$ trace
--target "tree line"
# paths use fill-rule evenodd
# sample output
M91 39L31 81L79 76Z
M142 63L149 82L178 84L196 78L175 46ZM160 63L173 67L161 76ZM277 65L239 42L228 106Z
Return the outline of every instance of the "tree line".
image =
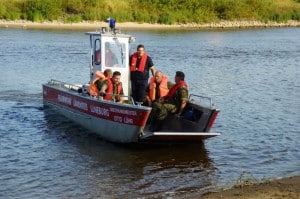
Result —
M170 24L183 23L198 23L217 22L221 20L254 20L283 22L289 20L300 20L300 0L1 0L0 9L0 19L9 20L27 20L35 22L48 21L62 21L66 23L72 22L89 21L104 21L109 17L113 17L119 22L129 22Z

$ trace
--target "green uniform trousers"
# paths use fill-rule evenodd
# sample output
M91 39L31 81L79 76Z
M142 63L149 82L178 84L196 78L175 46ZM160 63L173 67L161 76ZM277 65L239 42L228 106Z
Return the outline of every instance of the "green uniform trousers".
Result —
M152 117L156 119L161 121L165 119L168 115L169 113L174 114L176 113L178 108L177 107L176 103L163 103L157 102L159 103L155 103L152 111L153 113Z

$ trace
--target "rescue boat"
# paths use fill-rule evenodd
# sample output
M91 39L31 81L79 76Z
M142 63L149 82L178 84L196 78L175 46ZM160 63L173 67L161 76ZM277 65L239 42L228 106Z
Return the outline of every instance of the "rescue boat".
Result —
M151 111L151 107L143 106L139 103L134 101L130 95L130 79L129 60L130 44L136 39L132 36L127 34L122 34L119 30L115 28L114 21L110 20L109 27L103 27L98 31L86 33L90 40L90 66L89 83L93 80L97 71L103 71L110 68L111 70L121 72L121 80L124 92L124 96L130 103L120 103L91 96L88 91L90 84L74 84L52 79L43 85L43 102L44 106L47 111L55 111L60 114L81 125L90 131L98 135L105 140L118 143L147 143L168 142L166 143L191 142L198 141L220 135L220 133L210 132L217 117L220 110L213 106L212 98L193 94L189 95L189 101L185 110L181 117L177 117L170 115L163 123L160 131L154 132L150 131L147 121ZM115 54L117 62L113 66L107 65L109 57L104 54L99 52L104 52L109 48Z

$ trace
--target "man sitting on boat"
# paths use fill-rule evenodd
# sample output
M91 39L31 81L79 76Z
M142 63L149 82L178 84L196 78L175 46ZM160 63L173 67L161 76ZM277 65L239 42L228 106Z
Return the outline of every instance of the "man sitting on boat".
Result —
M102 82L105 78L104 74L100 71L96 71L95 77L91 83L90 82L89 90L89 94L94 97L97 97L99 92L99 90L101 87Z
M108 79L112 78L113 74L112 70L110 69L106 69L104 72L105 78Z
M101 90L104 80L110 79L112 76L112 70L110 69L106 69L103 74L101 71L96 71L96 73L95 77L90 85L89 90L89 94L94 97L98 97L99 95L99 90Z
M159 101L159 99L167 95L169 91L169 89L174 85L169 81L168 76L167 76L162 73L162 71L158 70L157 72L156 70L154 77L151 77L148 87L146 89L146 100L145 105L152 106L153 103Z
M100 91L100 96L104 96L102 97L106 100L109 100L121 103L124 101L124 97L121 96L124 95L122 84L120 81L121 77L121 73L118 71L114 71L116 72L113 72L112 78L110 78L104 81Z
M169 114L176 114L177 117L180 117L184 110L188 101L188 88L186 82L184 81L185 75L182 71L177 71L175 77L175 83L176 83L170 90L167 95L159 100L159 102L155 103L154 103L151 115L152 115L151 120L150 130L153 131L159 131L161 127L162 122L168 115Z

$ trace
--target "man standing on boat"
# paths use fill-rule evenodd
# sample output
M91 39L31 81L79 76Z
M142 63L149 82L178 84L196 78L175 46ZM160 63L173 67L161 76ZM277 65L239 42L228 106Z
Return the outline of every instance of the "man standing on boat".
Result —
M160 102L156 103L153 105L151 122L150 129L152 131L159 131L161 127L162 122L168 115L169 114L176 114L177 117L180 117L183 112L188 100L188 88L186 82L184 81L185 75L182 71L177 71L175 77L175 83L176 83L170 90L166 96L160 99Z
M145 104L149 105L147 106L152 106L153 102L158 102L160 98L161 98L167 95L169 91L169 89L174 85L169 81L168 76L165 75L159 70L155 72L155 76L150 78L150 81L148 86L146 90L146 100Z
M122 84L122 82L120 82L121 77L121 73L118 71L114 71L116 72L113 72L112 78L108 79L105 81L104 82L101 89L100 94L106 100L110 100L121 103L124 101L122 95L124 95Z
M137 52L134 53L130 58L130 71L132 95L133 99L137 102L141 102L144 100L146 88L147 88L149 76L149 69L154 77L155 72L155 68L153 63L151 57L147 55L146 51L145 53L144 45L141 44L137 46Z

